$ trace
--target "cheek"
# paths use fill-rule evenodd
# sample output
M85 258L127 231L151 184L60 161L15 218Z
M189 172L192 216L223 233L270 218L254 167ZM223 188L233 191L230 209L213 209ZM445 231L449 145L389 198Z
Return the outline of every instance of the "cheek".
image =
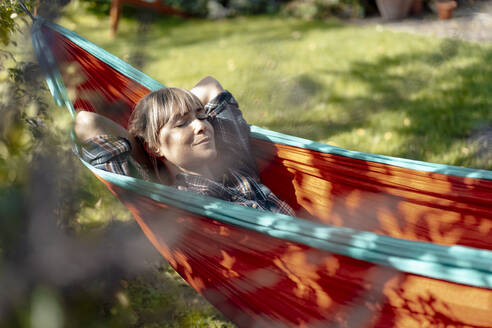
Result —
M170 149L174 148L181 147L185 144L186 144L186 135L180 131L172 131L165 133L161 141L162 144L165 148Z
M178 131L170 131L164 134L161 140L162 151L166 158L170 159L169 160L178 162L181 161L182 157L186 157L188 151L193 141L193 135L183 130Z
M176 133L172 133L168 134L167 138L166 143L169 147L179 147L185 144L185 136L181 133L177 132L179 133L174 132Z

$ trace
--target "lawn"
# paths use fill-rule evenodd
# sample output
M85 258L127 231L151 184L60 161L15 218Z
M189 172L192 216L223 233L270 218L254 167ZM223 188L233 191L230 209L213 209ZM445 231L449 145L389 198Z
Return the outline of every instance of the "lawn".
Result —
M381 26L356 27L337 21L309 22L275 16L266 16L214 21L167 18L145 15L140 22L138 13L123 19L117 37L109 37L109 18L79 10L70 10L59 22L140 69L166 85L190 88L204 75L213 75L235 95L248 122L277 131L331 144L348 149L475 168L492 169L491 156L484 151L483 137L491 129L492 119L491 103L492 69L488 64L492 58L492 46L392 32Z
M212 75L235 95L248 122L269 129L334 145L347 149L447 164L492 170L490 139L492 127L492 100L488 97L492 90L492 46L392 32L383 26L353 26L337 20L321 21L305 21L277 16L244 17L217 21L169 18L133 12L122 18L118 35L112 39L109 34L109 17L87 9L87 3L73 1L58 22L133 65L166 85L190 88L203 76ZM232 326L186 286L162 261L151 265L147 274L122 280L114 296L109 296L105 306L108 322L116 326L167 327L227 327ZM98 228L108 218L126 212L97 181L87 173L87 190L93 194L73 224L78 232Z

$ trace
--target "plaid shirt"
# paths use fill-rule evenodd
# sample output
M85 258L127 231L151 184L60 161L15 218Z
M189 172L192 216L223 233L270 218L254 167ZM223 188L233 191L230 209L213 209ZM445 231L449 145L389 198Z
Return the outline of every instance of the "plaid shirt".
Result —
M125 138L111 135L99 135L85 141L81 146L81 158L96 168L119 174L130 176L137 176L149 181L150 178L146 171L141 166L141 165L130 156L132 150L130 141Z
M131 148L130 142L126 138L111 136L113 135L99 135L88 140L81 146L82 158L96 168L123 175L130 175L130 170L128 161Z
M223 91L205 106L205 111L210 117L215 133L215 138L220 166L214 168L215 179L210 179L197 175L181 173L176 176L175 185L179 190L186 190L232 202L245 206L293 216L296 214L288 204L281 200L267 187L260 182L259 176L251 150L249 136L249 127L244 119L236 101L230 92ZM134 167L139 174L145 171L131 158L131 143L124 138L105 135L89 139L82 146L82 158L97 168L124 175L135 175L131 168Z

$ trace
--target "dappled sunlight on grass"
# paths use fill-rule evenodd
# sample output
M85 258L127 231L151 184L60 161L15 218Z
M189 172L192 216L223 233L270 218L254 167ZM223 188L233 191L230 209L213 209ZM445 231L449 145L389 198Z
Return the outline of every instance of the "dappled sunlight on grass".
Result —
M145 42L137 41L143 36L138 31L141 24L135 17L123 18L120 32L114 40L108 37L108 22L100 18L94 24L94 16L83 14L64 19L59 22L76 25L75 31L120 57L132 62L132 51L143 55L139 68L164 84L189 88L204 75L213 75L238 98L247 121L278 131L324 142L330 141L349 149L444 163L492 169L490 161L473 158L472 146L467 146L467 138L485 121L492 121L489 98L492 74L483 64L489 62L492 55L492 48L453 40L438 40L431 38L391 32L373 27L354 27L334 20L325 22L305 22L300 20L265 16L214 21L198 20L185 20L155 16L146 23ZM465 146L471 149L467 155L460 150ZM408 125L402 124L406 119L412 122Z
M219 21L185 20L174 18L153 17L145 35L145 42L136 41L142 36L137 33L139 22L134 18L123 19L119 35L114 40L107 37L108 22L99 19L97 24L91 24L94 17L86 14L71 19L77 21L76 31L103 47L130 62L137 43L144 58L141 69L166 85L176 85L189 88L204 75L214 75L237 97L247 120L251 123L282 132L320 141L332 141L341 147L368 152L484 168L492 168L490 163L463 156L456 148L461 149L467 138L482 122L491 120L490 102L487 98L492 75L480 67L492 56L492 47L474 45L452 40L443 40L390 32L372 27L353 27L336 21L322 22L304 22L299 20L274 17L239 18ZM406 117L413 123L407 126L401 124Z
M160 263L153 263L153 269L146 274L129 281L122 280L120 284L121 288L115 294L115 306L110 310L115 317L132 317L137 326L182 327L217 327L226 328L235 326L225 321L222 317L218 317L214 308L194 291L169 265Z

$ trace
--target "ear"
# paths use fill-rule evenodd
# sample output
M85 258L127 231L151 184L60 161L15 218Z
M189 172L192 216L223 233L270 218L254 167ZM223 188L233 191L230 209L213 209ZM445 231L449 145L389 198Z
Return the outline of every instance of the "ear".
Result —
M153 147L151 152L149 154L157 159L161 160L162 162L167 161L167 160L165 156L159 148Z
M143 144L145 151L149 156L156 158L161 157L160 150L156 147L151 147L148 143L144 141Z

